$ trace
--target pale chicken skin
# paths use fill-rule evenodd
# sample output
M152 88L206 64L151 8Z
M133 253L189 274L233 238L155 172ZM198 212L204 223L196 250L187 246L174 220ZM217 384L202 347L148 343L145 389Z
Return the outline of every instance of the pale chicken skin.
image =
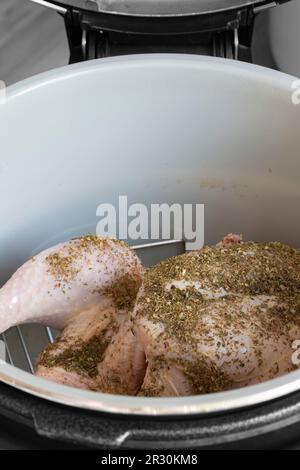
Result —
M38 323L62 330L69 320L83 311L96 307L104 310L117 303L119 307L124 307L119 302L133 304L142 280L142 266L137 256L125 243L112 239L93 236L85 236L65 242L44 251L31 259L21 266L11 278L0 290L0 333L15 325L27 323Z
M148 270L144 277L143 286L139 293L133 316L136 335L143 345L148 365L144 381L139 394L145 396L180 396L223 391L258 383L288 373L297 367L292 363L293 341L300 338L300 251L278 243L243 243L239 237L230 235L219 245L169 259Z

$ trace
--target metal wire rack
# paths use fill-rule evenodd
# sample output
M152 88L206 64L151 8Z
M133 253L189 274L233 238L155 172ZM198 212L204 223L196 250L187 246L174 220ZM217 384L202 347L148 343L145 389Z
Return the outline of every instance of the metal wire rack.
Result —
M35 364L40 353L47 344L54 342L58 332L50 328L37 325L24 325L11 328L0 336L0 341L2 341L5 347L5 358L0 357L10 364L28 372L34 373ZM148 244L133 246L145 266L150 266L166 258L185 252L185 243L180 240L168 240Z

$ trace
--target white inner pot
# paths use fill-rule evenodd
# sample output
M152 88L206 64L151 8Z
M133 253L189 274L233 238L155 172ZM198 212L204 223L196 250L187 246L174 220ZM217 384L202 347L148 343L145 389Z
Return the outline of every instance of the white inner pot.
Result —
M205 243L214 243L230 232L244 233L245 239L260 241L278 240L299 247L300 241L298 214L300 201L299 179L300 175L300 107L292 103L293 77L248 64L219 59L176 55L147 55L98 60L59 69L27 80L8 89L6 103L0 106L0 134L1 144L0 167L0 221L0 274L2 283L29 257L44 248L79 234L94 232L97 224L96 208L101 202L117 204L119 195L127 195L130 203L205 203ZM2 362L0 366L0 379L18 388L48 399L79 407L114 412L144 414L184 414L226 410L260 403L300 389L300 370L257 386L237 390L201 396L177 398L122 397L80 390L49 382Z

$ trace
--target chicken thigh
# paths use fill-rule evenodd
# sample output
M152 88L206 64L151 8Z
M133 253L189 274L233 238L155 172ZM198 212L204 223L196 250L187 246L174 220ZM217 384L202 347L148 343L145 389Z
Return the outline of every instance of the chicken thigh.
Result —
M47 346L40 356L37 366L36 375L63 384L80 388L111 393L133 395L137 393L143 381L146 365L144 351L132 332L132 326L128 318L128 312L111 307L104 310L94 307L88 311L82 312L70 321L54 344Z
M169 259L146 271L133 314L135 333L144 348L148 365L140 396L176 396L209 393L227 390L261 382L279 376L295 369L292 359L294 340L300 339L300 251L278 243L243 243L239 237L229 235L221 244Z
M91 236L85 236L58 245L39 254L22 266L0 291L0 332L14 325L25 323L38 323L53 327L63 331L59 338L53 345L49 345L40 356L36 374L57 382L75 387L119 393L134 394L139 388L144 375L145 361L143 350L139 346L132 332L128 311L133 307L142 278L142 268L138 257L123 242Z

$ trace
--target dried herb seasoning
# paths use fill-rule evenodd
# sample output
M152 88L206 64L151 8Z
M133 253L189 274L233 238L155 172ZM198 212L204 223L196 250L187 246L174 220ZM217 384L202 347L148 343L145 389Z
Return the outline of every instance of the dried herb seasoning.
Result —
M47 271L56 279L57 283L68 283L75 278L79 271L77 263L78 261L86 258L90 254L97 252L101 255L103 255L105 249L110 246L111 241L125 247L127 245L122 241L110 238L104 238L92 235L84 236L72 239L70 242L55 252L48 255L45 259L48 268Z
M68 346L60 352L63 342L62 340L53 344L49 344L42 353L39 362L39 366L43 366L49 368L60 367L69 372L73 372L92 378L96 377L98 370L98 366L102 359L105 351L110 341L109 330L108 328L97 335L93 336L86 341L77 340L69 346Z

